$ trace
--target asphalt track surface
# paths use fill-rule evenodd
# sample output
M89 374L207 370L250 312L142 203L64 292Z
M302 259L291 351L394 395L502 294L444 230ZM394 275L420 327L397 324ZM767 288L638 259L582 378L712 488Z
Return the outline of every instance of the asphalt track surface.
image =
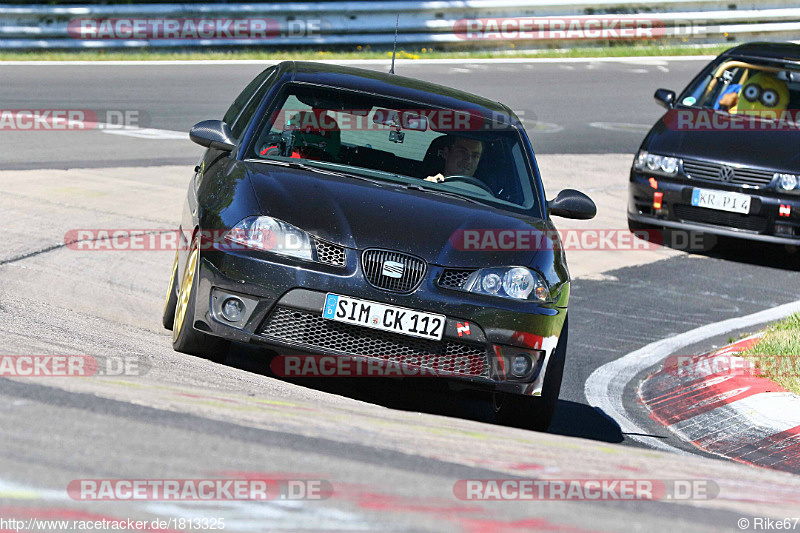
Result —
M532 136L536 153L633 153L662 109L653 103L652 95L657 88L666 87L679 91L696 73L705 61L667 61L643 58L635 62L463 64L423 65L399 63L396 71L400 74L467 90L505 103L519 114ZM263 68L265 64L158 66L148 65L123 66L0 66L0 95L4 109L90 109L102 119L109 112L140 112L142 127L184 132L200 120L222 116L236 94ZM74 132L81 137L69 143L58 133L32 135L28 132L4 132L0 151L4 169L88 167L193 163L201 152L197 147L183 147L177 143L152 143L117 135L104 135L98 132ZM384 66L366 64L365 68L386 70Z
M226 518L228 531L320 530L473 531L551 530L604 531L659 530L736 531L739 517L793 517L800 488L797 477L700 456L649 420L630 385L624 401L640 427L649 429L643 445L622 433L616 423L586 403L583 384L594 369L648 343L707 324L797 300L797 255L782 248L724 243L708 253L682 254L574 280L570 308L570 346L560 401L549 435L490 425L478 397L459 395L455 399L429 387L408 388L396 383L290 383L267 377L262 356L250 347L233 346L223 366L172 352L168 335L158 327L161 300L172 260L169 254L114 253L82 254L57 246L67 227L171 227L179 213L162 208L186 180L143 168L130 170L122 180L102 168L192 164L202 151L185 141L144 139L96 132L3 132L1 170L34 169L35 173L0 173L3 231L0 245L0 345L7 354L131 354L145 362L149 373L136 379L0 379L0 517L24 516L90 518ZM532 113L543 127L531 133L541 154L632 154L659 110L651 100L655 87L681 88L704 63L643 60L639 63L597 63L404 66L401 73L483 94ZM263 67L255 65L1 67L0 101L5 109L141 110L147 114L152 128L182 132L201 119L219 117L240 87ZM335 495L326 501L224 502L84 502L71 500L65 489L72 479L174 479L228 476L330 480ZM453 497L453 484L466 478L583 479L600 478L712 480L723 489L718 498L673 502L619 501L463 502ZM669 443L687 453L666 454L648 449L647 438ZM48 169L89 168L80 183ZM685 349L692 354L728 340L727 335Z

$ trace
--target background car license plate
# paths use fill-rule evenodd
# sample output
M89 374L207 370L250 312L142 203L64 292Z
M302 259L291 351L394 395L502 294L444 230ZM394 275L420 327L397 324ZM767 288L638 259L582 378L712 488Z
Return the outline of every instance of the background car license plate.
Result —
M446 316L433 314L348 297L327 293L322 316L326 319L354 324L431 340L441 340L445 326Z
M751 197L743 194L727 192L715 190L694 188L692 196L691 204L695 206L731 212L748 214L750 210Z

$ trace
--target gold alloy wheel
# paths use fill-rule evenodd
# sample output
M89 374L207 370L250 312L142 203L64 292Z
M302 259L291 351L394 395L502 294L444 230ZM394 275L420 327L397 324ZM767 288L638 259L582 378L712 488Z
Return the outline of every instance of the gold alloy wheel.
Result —
M181 332L189 302L188 301L191 294L195 276L198 254L199 256L198 245L198 241L195 240L190 251L183 277L178 298L173 326L173 343L177 340Z
M177 249L171 271L170 281L166 297L164 307L162 314L166 314L167 308L169 304L170 299L174 292L174 282L178 265L179 255Z

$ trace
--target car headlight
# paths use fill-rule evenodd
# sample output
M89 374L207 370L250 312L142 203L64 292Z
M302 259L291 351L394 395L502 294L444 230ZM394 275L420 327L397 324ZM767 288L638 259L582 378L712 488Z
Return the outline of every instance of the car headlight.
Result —
M679 165L679 161L677 158L657 155L641 150L638 154L634 163L634 167L638 170L669 176L673 176L677 174Z
M266 216L252 216L244 219L234 226L225 236L225 240L247 248L267 251L278 254L306 260L312 260L311 237L305 232L294 226L283 221Z
M776 172L775 177L777 180L777 186L779 190L796 192L800 192L800 188L798 188L798 179L795 174L777 173Z
M520 300L531 300L541 302L550 302L550 291L547 284L540 274L530 269L522 267L507 267L505 268L487 268L476 271L469 276L463 286L463 291Z

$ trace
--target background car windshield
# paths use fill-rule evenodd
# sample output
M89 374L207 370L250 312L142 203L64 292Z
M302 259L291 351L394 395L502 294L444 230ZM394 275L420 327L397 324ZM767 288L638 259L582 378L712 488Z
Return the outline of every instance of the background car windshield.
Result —
M800 72L787 70L763 63L734 59L709 67L707 72L686 89L679 99L679 105L707 108L736 113L755 110L772 110L779 111L800 109Z
M490 124L473 111L424 108L418 104L350 91L289 83L277 105L270 110L247 158L292 160L368 176L378 179L415 184L432 189L451 192L483 202L531 210L535 205L535 189L519 131L507 124ZM449 178L441 183L425 179L440 174Z

